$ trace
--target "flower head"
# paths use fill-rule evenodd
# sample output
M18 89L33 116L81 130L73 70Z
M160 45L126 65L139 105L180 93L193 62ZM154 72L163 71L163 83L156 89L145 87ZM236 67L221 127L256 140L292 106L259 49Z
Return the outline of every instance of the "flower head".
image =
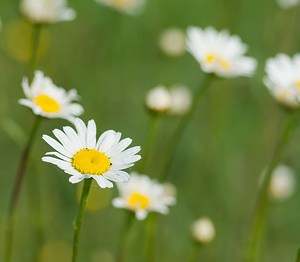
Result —
M295 56L291 58L284 54L279 54L275 57L267 60L265 69L266 73L266 77L264 78L264 82L270 92L277 100L279 102L290 108L300 108L300 54L296 54Z
M185 35L183 31L178 28L171 28L166 30L161 33L159 41L159 45L161 49L165 54L170 56L173 57L179 56L185 53Z
M63 118L71 121L75 117L80 115L83 113L83 109L81 105L72 102L73 100L78 99L77 91L73 89L68 92L64 89L60 87L55 86L52 81L49 77L45 77L41 71L36 71L31 85L29 85L27 78L23 78L22 87L26 97L25 99L20 99L19 103L23 105L31 108L36 115L40 115L47 118Z
M21 11L28 19L34 23L52 23L62 21L69 21L75 18L76 14L74 10L66 7L66 0L22 0L21 5Z
M202 244L206 244L210 242L214 239L215 235L215 230L214 226L212 222L209 218L203 217L198 219L192 224L191 231L193 238L198 242Z
M285 9L291 8L299 4L300 2L299 0L277 0L278 5L282 8Z
M293 194L295 186L295 176L294 171L290 168L284 165L279 165L273 172L272 177L270 182L269 191L271 197L275 200L284 200L288 198Z
M115 9L121 12L127 13L127 14L131 15L135 15L141 12L145 4L145 0L96 0L96 2L100 3Z
M205 29L201 29L196 27L189 27L187 33L187 49L199 63L203 71L207 73L213 73L222 77L227 77L250 76L253 74L256 67L256 60L252 58L244 56L247 50L247 46L242 42L238 36L230 36L228 32L225 30L218 32L213 28L209 27Z
M63 127L63 131L57 129L53 130L56 140L47 135L43 135L43 139L52 147L57 151L47 153L42 159L43 161L54 164L72 177L68 178L71 183L77 183L86 178L93 178L101 188L110 188L114 185L109 181L120 182L127 181L129 177L128 173L123 170L133 166L135 162L141 158L140 155L136 155L140 150L139 146L128 148L132 141L129 137L121 140L121 133L110 130L104 132L96 141L96 125L94 120L89 120L87 127L81 119L77 118L74 120L75 130L68 126Z
M177 84L170 88L171 103L169 111L170 114L177 115L182 115L187 113L190 109L192 102L192 96L190 91L187 87L183 85Z
M149 91L146 96L146 105L149 110L156 113L163 113L167 112L170 108L171 104L171 97L169 91L163 86L157 86Z
M163 185L151 179L145 175L139 175L135 173L131 173L129 181L118 185L120 197L113 199L113 205L118 208L123 208L128 209L136 213L136 219L142 220L146 218L148 212L153 211L158 212L163 214L167 214L169 210L167 206L175 204L174 189L170 190L170 185Z

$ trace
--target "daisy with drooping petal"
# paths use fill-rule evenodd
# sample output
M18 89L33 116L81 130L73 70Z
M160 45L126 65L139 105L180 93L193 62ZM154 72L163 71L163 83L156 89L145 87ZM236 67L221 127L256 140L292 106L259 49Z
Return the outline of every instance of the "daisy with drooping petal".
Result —
M22 87L26 97L25 99L20 99L19 103L23 105L31 108L36 115L40 115L47 118L63 118L71 121L77 116L81 115L83 112L82 106L76 103L71 102L79 98L75 89L73 89L68 92L64 89L55 85L50 78L45 76L41 71L36 71L31 85L29 85L27 78L23 78Z
M296 54L292 58L284 54L279 54L275 57L267 60L265 69L266 75L264 79L264 83L267 87L272 95L281 103L291 108L299 108L300 104L300 54Z
M22 0L21 5L21 11L28 19L34 23L52 23L62 21L69 21L74 20L76 16L76 12L72 9L66 7L68 1L64 0Z
M142 11L145 4L145 0L96 0L96 2L100 3L115 9L119 11L119 12L123 12L130 15L136 15L140 13Z
M113 199L113 205L118 208L123 208L128 209L135 212L137 219L141 220L145 219L148 213L152 211L157 212L164 214L167 214L169 210L167 206L175 204L176 201L173 190L170 190L170 185L164 185L152 180L146 175L139 175L135 173L131 173L130 178L128 182L117 185L120 193L120 197Z
M247 50L247 46L243 43L241 41L239 37L234 35L233 36L229 35L228 31L224 30L217 32L214 28L210 27L203 29L195 27L189 27L187 33L187 49L199 63L203 71L207 73L213 73L222 77L227 77L252 76L256 67L256 59L244 56Z
M47 135L43 135L43 139L52 147L57 151L47 153L42 159L43 161L54 164L72 177L68 178L71 183L77 183L87 178L93 178L101 188L110 188L114 185L109 181L120 182L127 181L129 177L128 173L123 170L133 166L135 162L141 158L140 155L136 155L140 150L139 146L128 148L132 141L129 137L121 140L121 133L110 130L104 132L96 141L96 125L94 120L89 120L87 126L81 119L77 118L74 120L75 130L68 126L63 127L63 131L57 129L53 130L56 140Z

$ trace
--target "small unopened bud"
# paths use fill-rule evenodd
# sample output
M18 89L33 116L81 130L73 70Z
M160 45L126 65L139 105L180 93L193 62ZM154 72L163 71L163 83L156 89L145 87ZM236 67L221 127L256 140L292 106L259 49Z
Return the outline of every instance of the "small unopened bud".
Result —
M214 226L212 222L209 218L204 217L197 220L192 224L192 228L191 229L193 238L198 242L202 244L207 244L213 240L215 236L215 230Z
M166 55L173 56L179 56L185 53L185 35L180 29L176 28L170 28L161 33L159 41L159 44L161 49Z
M177 115L182 115L187 113L190 109L192 101L192 97L191 93L188 88L182 85L174 85L170 90L171 102L170 111L169 109L170 114Z
M149 110L156 113L164 113L168 111L171 105L171 98L168 90L163 86L157 86L157 87L149 91L146 96L146 105Z
M279 165L274 171L270 182L269 191L271 197L276 200L284 200L288 198L293 194L295 185L295 176L294 171L290 168L288 167L283 165Z

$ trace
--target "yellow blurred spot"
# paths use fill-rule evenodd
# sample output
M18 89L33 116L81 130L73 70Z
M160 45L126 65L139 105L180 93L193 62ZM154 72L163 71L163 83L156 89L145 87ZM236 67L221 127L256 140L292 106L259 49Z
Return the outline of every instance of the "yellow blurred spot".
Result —
M87 204L86 209L89 211L95 211L100 210L106 207L111 203L112 195L112 190L103 189L101 188L93 181L93 183L91 187ZM78 185L77 192L77 199L79 202L81 195L83 183L79 183Z
M230 63L226 60L224 60L220 59L220 64L222 69L226 70L230 69Z
M209 64L210 63L214 62L217 58L217 56L213 54L210 54L206 56L206 60Z
M150 202L149 198L139 193L134 192L134 193L131 194L128 199L127 202L130 207L134 209L145 209L149 206Z
M34 29L32 24L26 21L22 20L16 20L6 25L3 29L4 33L5 47L7 53L12 57L17 60L21 62L28 62L30 59L32 51L32 34ZM49 39L47 31L42 29L38 49L38 53L37 55L40 59L45 53L48 48L49 44Z
M36 96L34 100L36 105L40 107L44 112L49 113L53 113L58 112L61 108L57 101L50 97L46 95L43 94Z
M52 261L59 262L64 262L69 261L72 253L72 248L70 244L68 242L64 241L54 241L56 242L51 242L47 243L43 246L41 248L38 255L38 261L41 262L54 262Z
M298 92L300 92L300 81L297 81L295 84L297 88Z

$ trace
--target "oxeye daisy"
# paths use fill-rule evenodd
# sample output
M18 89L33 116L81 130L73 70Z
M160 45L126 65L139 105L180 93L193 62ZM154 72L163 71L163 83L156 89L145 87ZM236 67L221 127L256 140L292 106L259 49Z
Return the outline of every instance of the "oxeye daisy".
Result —
M62 21L69 21L75 18L76 14L74 10L66 7L68 1L64 0L22 0L21 5L21 11L28 19L34 23L52 23Z
M55 86L50 78L45 76L42 71L36 71L31 85L29 85L27 78L23 78L22 87L26 97L25 99L20 99L19 103L25 106L29 107L33 110L34 114L42 116L48 118L63 118L71 121L77 116L81 115L83 112L82 106L76 103L71 102L79 98L75 89L73 89L68 92L64 89L60 87Z
M264 82L270 92L276 100L288 107L293 108L300 108L300 54L296 54L292 58L284 54L279 54L275 57L267 60L265 69L266 75L264 79Z
M120 12L122 12L126 13L130 15L134 15L139 14L142 10L145 4L145 0L97 0L95 1L99 3L108 6L117 10Z
M135 162L141 158L140 155L136 155L140 150L139 146L128 148L132 141L129 137L121 140L121 133L110 130L104 132L96 141L96 125L94 120L89 120L87 126L81 119L77 118L74 120L75 130L68 126L63 127L63 131L57 129L53 130L56 140L47 135L43 135L43 139L52 147L57 151L47 153L42 159L43 161L54 164L66 173L71 175L69 179L70 183L77 183L86 178L93 178L101 188L110 188L114 185L109 181L120 182L127 181L129 177L128 173L123 170L133 166Z
M239 37L234 35L233 36L229 35L228 31L224 30L217 32L214 28L210 27L203 29L195 27L190 27L187 31L187 49L199 63L203 71L207 73L213 73L222 77L227 77L250 76L254 73L256 66L256 59L244 56L247 50L247 46L243 43L241 41Z
M145 175L140 175L136 173L130 173L130 179L126 183L118 184L118 188L120 195L120 197L113 199L113 205L118 208L123 208L128 209L135 212L136 218L140 220L145 219L148 213L152 211L157 212L164 214L167 214L169 210L167 206L175 204L176 201L173 190L170 190L170 186L161 184L151 179Z

